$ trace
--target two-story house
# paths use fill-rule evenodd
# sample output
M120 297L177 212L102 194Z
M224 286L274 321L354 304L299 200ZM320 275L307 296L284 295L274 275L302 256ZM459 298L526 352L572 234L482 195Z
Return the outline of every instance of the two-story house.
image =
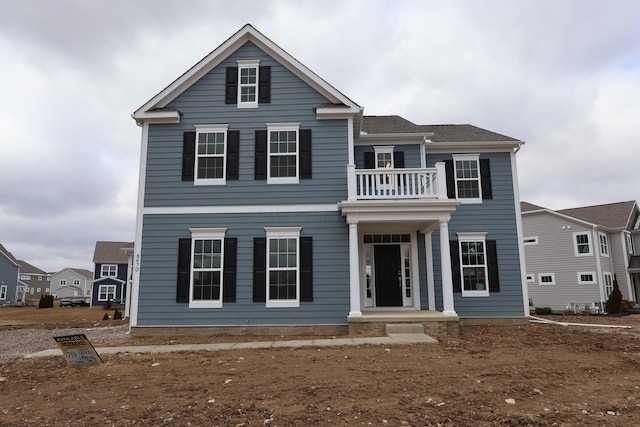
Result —
M86 269L74 268L66 268L53 274L51 278L51 293L57 298L77 297L78 298L82 297L87 299L91 297L91 284L94 277L94 273Z
M549 307L555 310L571 308L597 307L600 311L613 289L613 281L616 276L623 298L636 303L640 294L640 258L634 253L634 241L640 233L640 215L636 201L615 203L558 210L552 210L522 201L521 206L529 295L535 307Z
M23 260L17 260L20 266L19 287L24 288L26 293L26 300L38 301L42 296L51 294L51 274L44 271Z
M134 242L121 242L97 241L95 247L93 261L95 265L91 290L91 306L101 306L108 301L125 303L128 295L127 289L130 281L130 275Z
M136 238L134 255L131 321L132 328L208 326L234 328L285 326L354 331L391 321L408 321L456 332L459 319L483 318L526 319L528 308L524 274L515 153L522 141L469 125L420 126L397 116L364 116L362 108L248 24L132 114L142 131L141 162Z
M0 305L6 305L12 303L17 299L18 291L18 281L20 269L20 266L17 259L0 243ZM24 292L22 292L20 297L24 298ZM25 302L22 298L21 302Z

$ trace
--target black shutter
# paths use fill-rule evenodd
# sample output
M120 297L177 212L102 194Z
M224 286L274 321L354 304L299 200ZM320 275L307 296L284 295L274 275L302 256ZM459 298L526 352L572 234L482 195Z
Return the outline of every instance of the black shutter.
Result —
M500 290L498 269L497 250L496 240L486 240L487 263L488 269L489 291L492 292L499 292Z
M236 276L237 254L237 238L224 238L224 255L223 278L223 302L236 302Z
M227 163L226 172L226 179L231 180L238 180L239 172L239 134L240 134L238 130L232 130L227 132L227 154L226 159Z
M300 301L305 302L313 301L313 262L312 237L300 237Z
M311 129L299 129L300 149L300 179L312 179L312 146L311 142L312 138L312 133Z
M267 180L267 130L255 130L255 163L254 168L255 180Z
M177 282L176 303L189 303L190 275L191 251L191 238L179 238L178 261L178 271Z
M253 262L254 266L253 277L253 302L266 302L266 238L261 237L259 238L254 238L254 257Z
M459 254L459 246L457 240L450 240L450 253L452 273L453 291L458 293L462 291L461 274Z
M194 181L195 153L196 146L195 142L196 136L196 132L183 132L183 150L182 173L182 181Z
M450 199L456 199L455 182L455 173L453 160L444 160L445 166L446 179L447 193L447 197Z
M480 159L479 162L481 180L482 192L482 200L488 200L492 199L492 188L490 166L490 159Z
M364 168L367 169L374 169L375 167L375 153L373 152L365 152L364 155Z
M238 77L238 67L226 67L226 83L225 100L225 104L237 104Z
M271 66L260 66L259 69L258 102L261 103L270 103L271 83Z
M405 168L404 153L405 152L399 151L394 151L393 154L394 164L394 168Z

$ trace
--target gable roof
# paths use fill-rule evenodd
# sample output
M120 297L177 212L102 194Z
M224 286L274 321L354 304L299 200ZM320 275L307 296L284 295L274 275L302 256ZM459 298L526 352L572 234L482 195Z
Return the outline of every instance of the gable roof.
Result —
M18 260L14 257L12 253L10 252L0 243L0 253L6 257L8 259L14 264L17 266L19 266Z
M575 208L559 210L557 212L570 216L611 229L626 228L632 220L632 215L637 202L633 201L620 202L598 205Z
M520 205L521 207L521 211L522 213L527 212L541 210L546 210L546 208L534 204L528 203L530 202L521 201Z
M20 265L20 273L23 274L30 274L47 275L48 273L34 266L23 260L18 260L18 264Z
M188 70L159 93L133 113L132 117L139 123L145 120L161 119L171 117L179 121L179 113L173 109L164 109L169 103L239 48L249 41L253 43L328 99L334 105L348 107L351 113L360 113L362 108L313 72L249 24L246 25Z
M95 247L93 260L94 264L112 263L117 264L124 264L128 263L128 256L124 249L130 249L134 247L134 242L119 242L97 241Z
M91 280L93 279L93 272L85 269L75 268L66 268L64 269L59 271L54 274L57 275L65 271L69 271L73 273L78 276L80 276L83 278Z
M430 139L434 142L516 142L520 140L467 124L418 125L397 115L390 115L388 116L363 116L361 130L366 134L420 133L427 134L431 134Z

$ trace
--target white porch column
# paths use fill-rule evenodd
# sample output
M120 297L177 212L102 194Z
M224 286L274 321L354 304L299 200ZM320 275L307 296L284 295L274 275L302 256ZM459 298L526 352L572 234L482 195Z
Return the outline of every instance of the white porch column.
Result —
M357 222L348 222L349 228L349 254L350 276L350 311L348 317L362 317L360 295L360 272L359 267L358 234Z
M451 269L451 261L450 257L448 221L440 221L440 242L441 264L442 287L443 301L443 314L446 316L457 316L454 307L453 285Z
M435 286L433 270L433 261L432 238L432 232L430 231L427 233L425 233L425 253L426 257L427 277L428 305L429 311L436 311L435 300Z

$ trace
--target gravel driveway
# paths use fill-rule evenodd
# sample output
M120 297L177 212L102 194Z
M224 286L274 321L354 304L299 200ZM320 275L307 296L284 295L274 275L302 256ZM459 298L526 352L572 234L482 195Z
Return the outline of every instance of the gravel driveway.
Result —
M23 357L29 354L40 351L54 348L58 348L56 343L52 337L56 336L69 335L73 334L84 333L94 346L102 343L125 340L127 337L126 333L129 329L129 325L114 326L85 328L55 329L39 329L35 328L8 330L0 331L0 363L13 359Z

